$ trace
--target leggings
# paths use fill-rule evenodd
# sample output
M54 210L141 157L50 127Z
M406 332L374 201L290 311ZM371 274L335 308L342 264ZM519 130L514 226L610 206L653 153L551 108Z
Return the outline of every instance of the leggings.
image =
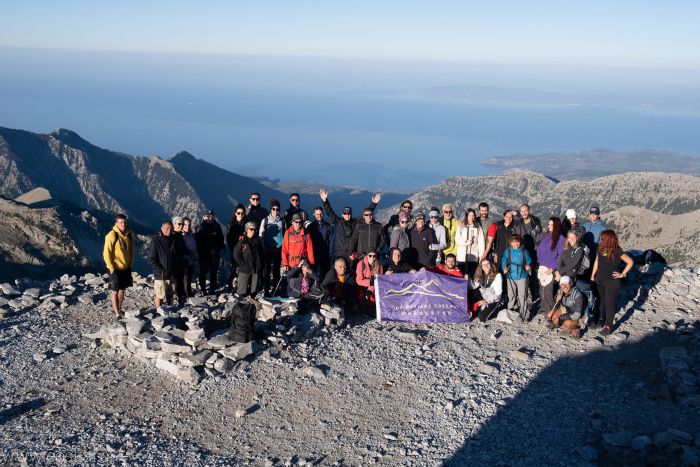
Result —
M615 305L617 296L621 286L621 280L611 278L600 281L597 281L598 289L600 296L600 320L603 321L606 326L612 327L616 309Z

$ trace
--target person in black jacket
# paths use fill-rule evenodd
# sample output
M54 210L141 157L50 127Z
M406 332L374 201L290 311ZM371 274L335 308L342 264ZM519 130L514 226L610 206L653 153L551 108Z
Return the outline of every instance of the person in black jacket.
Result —
M242 296L249 295L255 295L258 291L262 282L262 273L264 269L264 252L257 231L257 225L253 222L249 222L245 224L245 234L235 247L233 255L238 265L238 276L237 293Z
M168 305L172 305L173 297L174 268L173 261L173 237L172 232L173 226L170 220L166 220L162 223L160 231L152 237L148 257L148 261L153 271L154 276L155 306L160 308L164 300Z
M244 231L247 220L245 207L240 203L234 207L231 218L227 227L226 239L226 243L228 247L232 266L230 275L227 281L227 285L234 289L234 279L237 279L238 265L233 253L236 246L246 232Z
M311 237L314 253L314 259L319 277L325 277L330 267L331 246L332 236L332 225L323 219L323 209L320 207L316 207L313 212L314 214L314 220L307 227L307 231Z
M532 301L536 301L539 297L540 287L537 275L538 266L536 249L545 233L539 218L531 214L529 205L524 203L519 206L519 218L514 223L514 230L522 239L522 245L529 254L533 263L529 273L530 277L528 282Z
M246 220L255 223L257 228L259 228L263 219L268 216L269 212L262 206L260 193L254 192L250 194L249 199L250 203L247 209Z
M409 264L415 269L419 269L423 267L429 268L435 266L437 255L437 250L431 249L431 245L438 245L436 236L434 230L425 225L425 216L421 211L415 215L415 226L409 232L411 247L405 251L409 252L407 256Z
M357 254L357 259L360 260L368 253L372 251L379 252L386 246L386 239L383 227L381 224L373 219L373 211L371 207L368 207L363 210L363 221L357 223L351 242L355 247L355 251Z
M206 283L207 275L209 275L209 294L215 294L219 266L220 256L225 247L223 233L220 225L215 219L213 211L209 210L204 214L202 223L199 226L195 235L197 244L200 268L199 281L201 292L206 294Z
M285 275L287 282L287 292L289 297L298 298L297 304L300 312L306 312L319 309L320 300L323 296L323 290L321 286L321 280L313 270L308 260L302 259L299 264L288 271Z
M356 230L358 224L362 219L352 217L352 208L348 206L342 209L342 217L337 215L332 208L329 200L327 190L321 189L319 194L325 208L326 212L329 216L335 228L335 258L345 258L346 262L351 269L352 267L351 262L356 259L355 248L353 241L353 236ZM373 211L381 199L381 195L378 193L372 197L371 203L368 208Z
M186 275L190 258L183 234L183 219L179 216L175 216L172 220L174 230L172 234L173 240L172 252L173 254L173 273L175 293L177 297L180 306L184 306L188 296L187 292Z
M402 273L414 273L417 271L411 267L411 265L404 261L402 261L402 253L400 249L394 246L389 252L389 262L385 269L385 274Z
M502 272L501 265L501 260L506 250L508 249L511 236L515 234L514 216L515 212L512 210L506 210L503 215L503 219L497 222L497 227L496 236L494 242L493 253L493 259L498 271Z
M290 204L289 208L285 211L284 215L285 223L285 230L292 226L293 216L298 213L301 217L302 221L302 225L306 226L306 224L309 219L307 212L300 207L300 195L297 193L292 193L289 198Z
M357 285L354 273L348 270L347 262L344 258L340 257L335 260L334 268L326 274L322 283L322 287L329 295L333 303L342 307L345 312L354 312L357 306Z

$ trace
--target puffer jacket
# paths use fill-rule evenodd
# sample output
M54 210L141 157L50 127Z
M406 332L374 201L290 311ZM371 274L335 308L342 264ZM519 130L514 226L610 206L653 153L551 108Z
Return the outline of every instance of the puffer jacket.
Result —
M370 224L363 221L358 223L354 232L353 239L351 243L355 245L355 250L358 254L361 257L373 250L378 252L386 246L386 242L384 230L381 224L373 220Z
M356 281L359 286L364 288L368 290L369 292L374 293L375 289L374 284L375 277L369 264L367 256L357 263L356 272ZM379 268L377 275L381 275L384 271L380 263Z
M336 257L349 257L355 250L356 246L353 242L353 237L357 227L358 223L363 222L362 216L351 218L347 221L335 213L328 198L323 203L326 212L335 228L335 253ZM373 210L377 204L372 202L368 207Z
M281 253L281 266L295 267L302 259L307 259L311 265L315 264L314 252L311 237L302 226L298 232L294 231L293 225L285 233Z
M259 273L263 272L264 262L264 253L260 240L256 235L252 238L245 236L238 243L234 249L233 255L238 267L239 272L248 274Z
M220 224L214 220L210 222L202 222L199 226L195 234L196 239L200 256L203 256L201 252L213 252L217 254L225 248L224 241L224 236Z
M446 240L447 246L443 250L443 257L445 257L449 254L456 254L456 235L459 223L459 222L454 216L450 219L444 219L443 215L440 220L441 224L445 227L446 233Z
M456 256L458 262L478 262L483 255L485 248L484 235L481 226L475 224L471 226L461 225L457 228L455 243L456 243Z

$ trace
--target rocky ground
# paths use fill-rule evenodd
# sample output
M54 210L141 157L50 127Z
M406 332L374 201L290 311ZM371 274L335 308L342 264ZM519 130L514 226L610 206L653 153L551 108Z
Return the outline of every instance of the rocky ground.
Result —
M616 331L606 339L589 330L578 340L559 336L556 331L542 332L541 316L526 324L416 325L370 322L351 316L345 326L324 326L318 315L282 316L282 309L258 323L258 338L252 354L239 358L233 342L219 349L192 336L178 335L194 323L225 316L231 297L224 294L179 310L167 309L160 314L150 306L152 292L148 280L140 278L127 295L125 309L145 324L113 323L104 282L100 277L64 278L47 283L22 280L0 286L0 460L4 463L50 464L321 465L528 465L635 464L696 465L700 462L700 295L700 271L654 267L634 275L622 291ZM128 345L130 334L154 333L153 320L178 338L161 341L171 345L157 355L139 355ZM174 343L221 355L225 365L212 362L186 367L181 356L192 349L178 350ZM176 313L187 318L181 332L166 322ZM194 368L198 375L180 375L172 366ZM104 332L117 326L126 330L111 334ZM210 342L213 330L207 329L205 340ZM172 364L155 366L159 358Z

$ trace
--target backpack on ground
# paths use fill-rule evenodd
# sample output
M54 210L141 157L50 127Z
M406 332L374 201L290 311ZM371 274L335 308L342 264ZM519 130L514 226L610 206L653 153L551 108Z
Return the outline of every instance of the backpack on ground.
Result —
M229 332L229 337L234 341L240 343L245 343L254 340L254 327L257 309L253 303L245 302L236 302L233 308L231 318L231 328Z

